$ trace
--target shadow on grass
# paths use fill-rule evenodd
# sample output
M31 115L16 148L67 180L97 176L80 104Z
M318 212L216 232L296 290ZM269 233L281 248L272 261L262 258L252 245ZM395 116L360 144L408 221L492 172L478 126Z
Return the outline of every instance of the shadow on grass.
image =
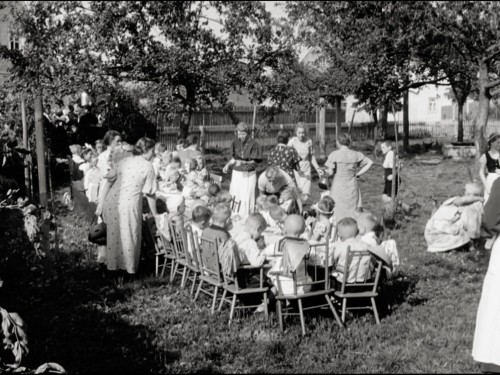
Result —
M180 357L178 352L159 352L154 346L157 334L143 325L135 325L121 317L123 310L112 308L117 305L124 304L130 297L133 292L133 283L118 287L112 278L104 278L101 272L95 268L95 262L90 262L86 259L93 256L86 244L74 249L51 250L43 260L35 256L35 251L25 232L22 213L17 210L3 210L0 216L0 274L4 284L0 291L1 306L12 312L18 312L27 324L30 353L23 364L29 368L34 368L45 362L58 362L70 372L87 373L134 373L157 372Z

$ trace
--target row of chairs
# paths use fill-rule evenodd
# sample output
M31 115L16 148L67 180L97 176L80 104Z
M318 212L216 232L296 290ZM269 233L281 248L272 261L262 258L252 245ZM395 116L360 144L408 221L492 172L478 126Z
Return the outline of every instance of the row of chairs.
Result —
M190 294L196 302L201 292L212 298L211 313L214 314L216 307L220 311L225 303L230 304L229 326L233 320L236 309L254 309L259 305L237 304L238 298L244 295L260 295L264 303L265 309L264 313L267 319L269 315L267 308L269 288L264 280L268 265L255 269L249 266L242 266L237 263L238 256L231 257L231 265L224 270L221 264L219 244L207 238L198 238L189 225L185 227L181 220L168 222L172 240L168 241L154 232L152 226L149 227L155 240L156 262L156 275L163 276L169 268L171 283L177 275L181 276L181 290L191 281ZM349 251L346 268L341 285L335 288L331 285L328 242L319 244L309 245L309 249L304 259L306 266L304 276L292 270L288 276L292 278L293 292L284 290L283 285L284 279L279 273L275 274L278 292L276 296L278 318L281 331L284 331L284 317L294 315L300 315L302 334L306 334L304 310L329 308L340 327L345 323L346 311L352 309L369 309L373 311L377 324L380 324L375 298L377 297L382 264L381 260L375 259L369 251ZM238 272L252 271L259 274L259 285L251 288L241 288L238 279ZM360 265L369 261L375 264L374 277L361 273ZM347 306L350 299L370 299L370 305ZM342 300L342 313L339 317L332 300ZM322 250L325 255L323 261L313 260L310 254L316 254ZM303 288L311 289L304 293L298 291ZM311 281L307 280L307 275L313 276ZM163 262L160 266L160 261L163 256Z

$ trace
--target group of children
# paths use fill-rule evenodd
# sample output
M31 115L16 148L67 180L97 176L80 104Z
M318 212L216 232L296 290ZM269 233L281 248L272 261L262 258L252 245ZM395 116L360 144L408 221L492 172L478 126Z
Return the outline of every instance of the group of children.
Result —
M335 224L334 217L334 201L328 196L324 197L314 206L316 215L311 215L306 219L300 214L286 214L285 210L273 196L260 196L257 200L257 212L252 213L246 218L243 230L233 232L232 211L228 203L219 202L210 209L206 201L199 199L195 201L189 224L196 235L195 238L205 238L215 241L219 244L219 256L222 257L221 250L229 239L234 241L237 249L238 263L258 268L266 262L272 263L272 267L267 274L270 285L270 301L277 292L277 274L279 274L281 292L286 295L294 293L292 271L295 273L298 284L297 293L306 293L311 289L307 283L311 278L307 275L305 255L310 253L309 247L311 243L328 243L331 250L329 265L333 265L332 279L340 283L346 270L348 249L373 251L374 255L385 253L382 258L388 271L399 264L397 250L393 240L383 241L384 229L372 214L359 211L356 218L344 218ZM367 275L371 277L374 269L373 264L369 261L357 266L357 272L351 272L348 281L353 282L354 275ZM239 285L250 287L257 283L256 275L246 269ZM266 243L265 231L269 228L278 233L279 239L271 244ZM255 312L265 312L265 307L262 303ZM175 216L183 215L180 211L172 207ZM191 244L188 244L190 253L194 251Z

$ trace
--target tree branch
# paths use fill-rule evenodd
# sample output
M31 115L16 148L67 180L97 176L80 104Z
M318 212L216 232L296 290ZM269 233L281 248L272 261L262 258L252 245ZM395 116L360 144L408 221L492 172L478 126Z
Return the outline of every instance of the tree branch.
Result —
M491 82L485 86L486 89L490 89L496 86L500 85L500 79L498 79L496 80L492 82Z

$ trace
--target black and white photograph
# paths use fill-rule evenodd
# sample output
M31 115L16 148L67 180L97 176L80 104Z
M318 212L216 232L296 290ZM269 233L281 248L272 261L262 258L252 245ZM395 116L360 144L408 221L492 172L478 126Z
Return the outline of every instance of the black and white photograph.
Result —
M1 1L0 16L0 374L333 373L500 373L500 6L498 1Z

